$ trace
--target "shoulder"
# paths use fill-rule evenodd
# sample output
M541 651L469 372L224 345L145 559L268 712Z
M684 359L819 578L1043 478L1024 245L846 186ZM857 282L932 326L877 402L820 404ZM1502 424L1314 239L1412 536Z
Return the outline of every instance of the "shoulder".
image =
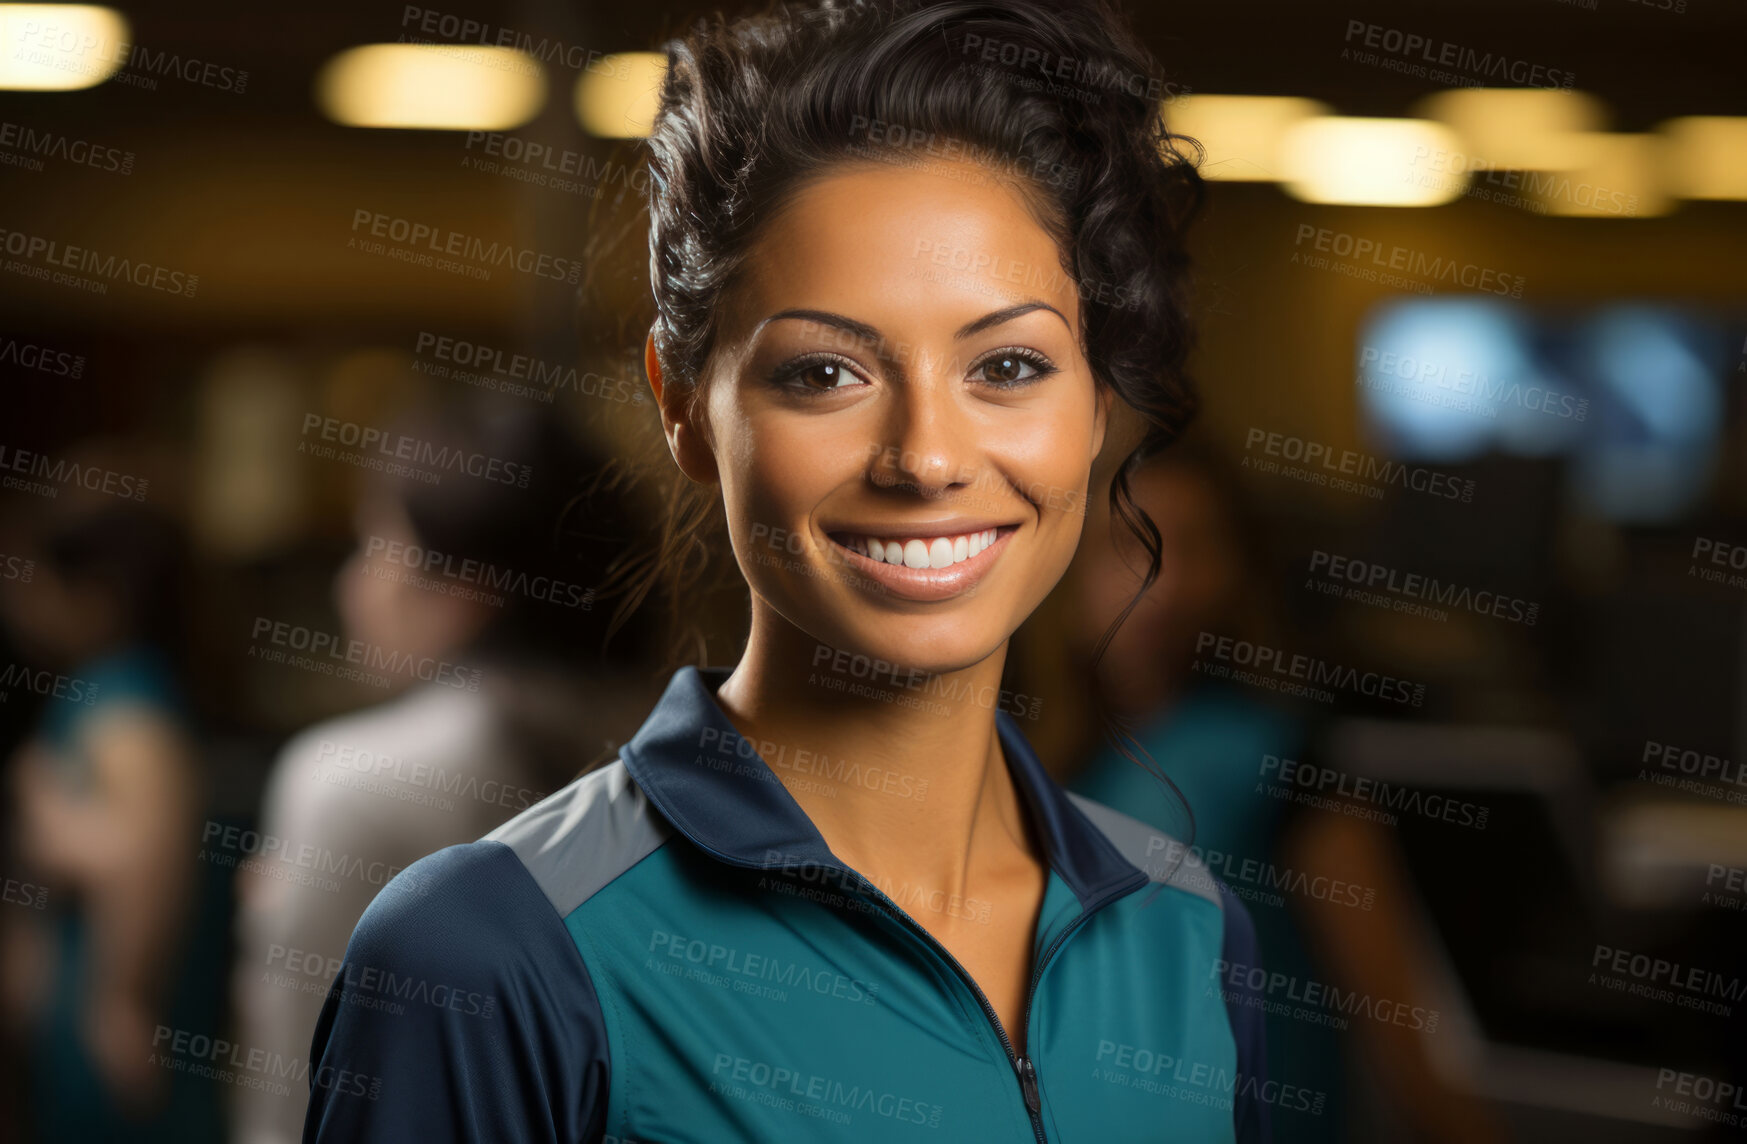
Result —
M433 684L374 707L336 717L308 727L287 740L276 756L263 802L266 821L276 829L297 834L304 841L331 840L335 849L366 849L395 857L397 865L451 843L470 841L540 794L523 786L526 775L514 748L499 735L489 705L480 696Z
M663 844L670 832L618 760L579 778L476 841L449 846L415 861L391 880L363 912L318 1021L312 1048L312 1087L306 1139L319 1142L366 1139L397 1144L436 1144L461 1140L499 1144L594 1138L604 1113L610 1066L609 1037L591 972L565 919L580 903ZM360 1076L361 1098L322 1079Z
M425 685L387 701L315 723L287 739L279 754L280 768L332 767L369 773L393 768L397 761L477 754L481 748L492 746L493 723L488 701L479 695L440 685Z
M493 948L496 941L524 941L532 928L557 924L594 893L658 848L672 833L617 759L583 776L496 827L476 841L448 846L413 862L388 882L361 917L347 958L378 952L450 962L475 956L495 965L509 952Z
M1224 885L1206 866L1195 851L1167 832L1076 792L1066 791L1068 798L1126 860L1147 875L1150 880L1200 898L1217 908L1226 909L1238 904Z
M517 1144L591 1138L603 1114L610 1060L606 1028L591 975L569 931L516 853L502 842L481 840L447 847L418 860L391 880L359 919L317 1023L311 1049L311 1092L304 1139L320 1142L369 1139L397 1144L484 1143Z
M537 961L565 963L575 958L560 921L514 853L499 843L478 841L448 846L413 862L390 880L368 905L353 932L344 960L349 966L414 975L440 971L480 981L506 976Z
M124 699L146 706L162 707L167 711L176 710L183 701L170 660L163 652L145 645L134 645L119 652L82 666L77 673L95 693L96 703L104 703Z
M1254 965L1257 961L1257 938L1254 923L1247 908L1231 888L1208 868L1194 848L1147 823L1074 792L1067 792L1070 800L1125 858L1148 876L1151 881L1195 897L1219 909L1222 916L1221 960L1233 964Z
M481 841L500 844L514 854L550 904L562 916L566 916L589 898L663 845L674 831L647 797L619 758L583 775L486 834Z

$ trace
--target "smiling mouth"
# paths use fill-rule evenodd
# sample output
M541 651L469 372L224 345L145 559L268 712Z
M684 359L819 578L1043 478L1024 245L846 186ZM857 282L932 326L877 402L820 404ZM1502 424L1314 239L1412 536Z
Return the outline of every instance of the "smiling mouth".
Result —
M918 602L941 602L968 592L979 583L1009 545L1020 525L1002 525L966 534L942 536L879 537L844 531L826 532L845 564L863 574L848 581L865 590Z
M827 532L827 536L836 544L860 555L872 562L918 570L931 569L946 569L969 561L1016 529L1017 525L1001 525L968 533L942 536L880 537L844 531Z

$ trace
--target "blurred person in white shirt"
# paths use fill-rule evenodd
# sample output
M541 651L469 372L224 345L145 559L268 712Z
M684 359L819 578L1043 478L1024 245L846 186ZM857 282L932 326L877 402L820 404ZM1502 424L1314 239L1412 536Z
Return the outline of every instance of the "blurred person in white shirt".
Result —
M356 549L335 577L335 599L347 639L362 642L361 670L392 676L398 694L384 703L313 725L289 739L273 765L261 808L262 862L238 873L238 949L232 984L238 1045L305 1061L317 1018L357 920L378 891L398 870L447 845L472 841L612 754L645 706L643 673L599 665L604 615L594 612L592 587L615 552L610 509L565 504L579 465L545 423L481 426L450 416L404 424L406 435L508 462L491 468L509 481L448 469L435 484L408 477L378 477L361 496L355 513ZM289 1095L240 1088L232 1103L232 1138L241 1144L293 1144L300 1139L308 1093L299 1083ZM516 482L525 465L532 477L526 488Z

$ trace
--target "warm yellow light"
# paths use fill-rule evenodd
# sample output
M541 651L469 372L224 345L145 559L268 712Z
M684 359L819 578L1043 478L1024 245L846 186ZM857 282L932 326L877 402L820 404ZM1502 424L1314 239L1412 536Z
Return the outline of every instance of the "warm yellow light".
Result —
M0 89L15 90L59 91L89 88L105 81L119 69L131 50L129 25L118 11L102 6L63 4L0 4Z
M1229 181L1274 181L1281 177L1278 145L1286 129L1303 120L1328 113L1330 109L1319 101L1297 97L1197 95L1173 99L1163 110L1169 131L1187 136L1202 144L1206 153L1200 171L1204 178Z
M1440 92L1422 100L1412 108L1415 114L1441 122L1458 132L1469 168L1519 170L1566 170L1584 161L1573 136L1600 131L1607 124L1602 102L1587 93L1556 89L1522 88L1463 88Z
M1282 172L1287 192L1302 200L1315 203L1400 206L1427 206L1447 202L1459 196L1467 185L1467 174L1439 168L1437 160L1458 148L1461 140L1447 127L1427 120L1325 116L1308 119L1287 129L1280 144Z
M606 56L592 64L579 78L575 91L575 107L579 121L590 134L605 138L646 137L653 124L659 104L659 92L666 65L666 54L650 52L628 52Z
M1664 141L1652 134L1595 133L1572 135L1570 143L1579 161L1569 169L1551 172L1525 172L1523 190L1545 206L1547 214L1571 217L1612 218L1641 218L1666 214L1672 206L1658 172L1665 160L1660 151Z
M1697 199L1747 200L1747 117L1689 116L1667 121L1661 125L1660 134L1666 140L1670 190L1683 197Z
M383 43L364 45L341 52L326 63L316 78L316 100L328 117L347 126L463 130L502 130L523 124L537 114L545 100L545 80L538 61L521 52L504 47Z

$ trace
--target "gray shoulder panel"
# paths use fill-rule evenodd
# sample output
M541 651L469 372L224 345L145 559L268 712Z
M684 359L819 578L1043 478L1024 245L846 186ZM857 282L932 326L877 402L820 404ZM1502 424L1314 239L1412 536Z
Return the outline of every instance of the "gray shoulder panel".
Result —
M1072 791L1065 791L1073 803L1105 836L1129 862L1144 872L1153 882L1166 884L1204 898L1223 910L1223 904L1215 878L1194 851L1172 836L1161 832L1141 821Z
M618 758L586 774L484 835L484 840L502 842L515 852L560 915L566 916L602 888L661 846L671 834L671 826L658 814Z

